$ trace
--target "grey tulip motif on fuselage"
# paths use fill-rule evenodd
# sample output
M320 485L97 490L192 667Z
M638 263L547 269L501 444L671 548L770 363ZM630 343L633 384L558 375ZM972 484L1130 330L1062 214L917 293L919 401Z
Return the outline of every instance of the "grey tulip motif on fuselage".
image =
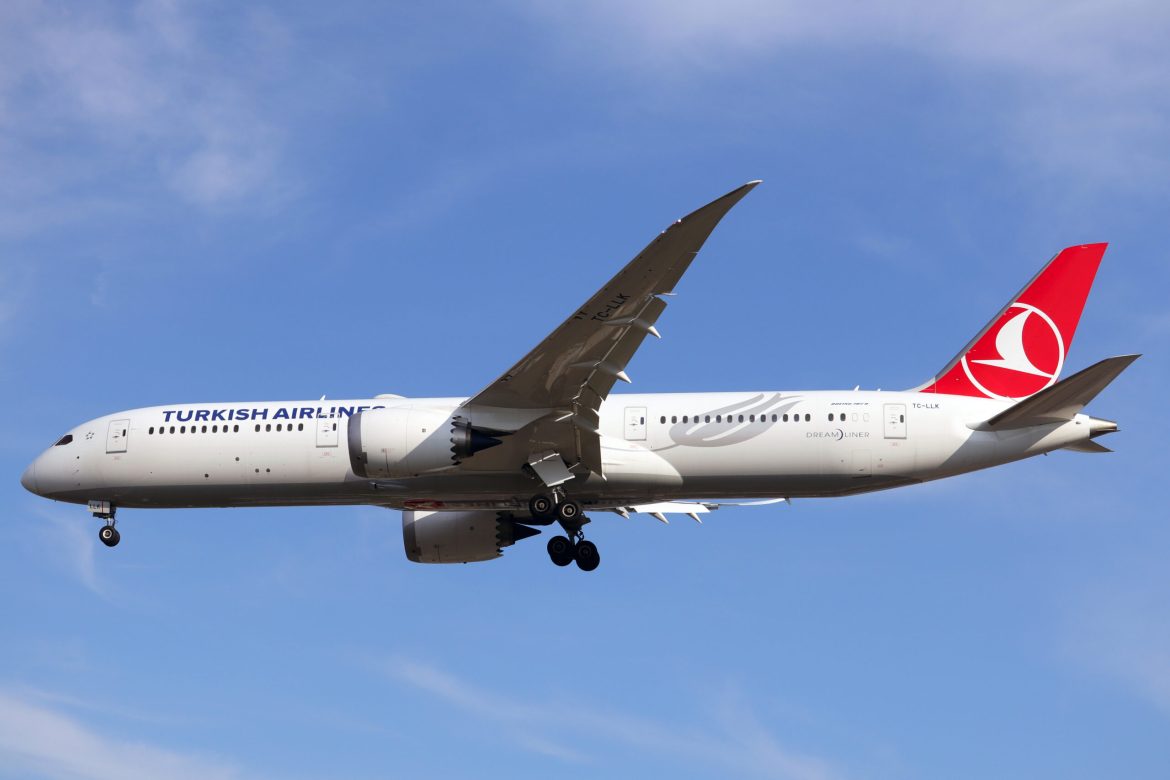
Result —
M780 425L780 415L786 413L800 401L800 396L785 396L779 393L765 394L761 393L731 405L709 410L703 410L701 414L679 418L687 421L673 423L667 432L674 444L655 449L660 451L678 446L703 447L718 447L741 443L756 437L775 425ZM777 422L772 421L772 414L777 415Z

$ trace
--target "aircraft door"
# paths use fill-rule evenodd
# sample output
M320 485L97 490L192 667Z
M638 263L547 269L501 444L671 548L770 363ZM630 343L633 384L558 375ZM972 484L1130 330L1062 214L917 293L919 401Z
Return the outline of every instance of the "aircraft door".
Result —
M884 437L887 439L905 439L907 436L906 419L906 404L884 404Z
M625 407L624 438L629 441L642 441L646 440L646 421L647 407Z
M320 448L323 447L337 447L339 439L339 418L321 418L317 420L316 446Z
M106 449L106 453L122 453L127 451L127 441L130 423L128 419L110 421L108 431Z

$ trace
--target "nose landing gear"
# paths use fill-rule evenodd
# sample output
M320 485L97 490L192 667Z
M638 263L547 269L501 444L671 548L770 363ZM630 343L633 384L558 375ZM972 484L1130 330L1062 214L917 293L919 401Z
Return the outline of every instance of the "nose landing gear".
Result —
M110 501L89 501L89 509L94 517L105 521L105 525L98 532L99 540L108 547L115 547L120 542L120 533L116 530L115 521L116 508Z
M120 542L120 534L116 529L111 518L110 522L99 530L99 540L108 547L114 547Z

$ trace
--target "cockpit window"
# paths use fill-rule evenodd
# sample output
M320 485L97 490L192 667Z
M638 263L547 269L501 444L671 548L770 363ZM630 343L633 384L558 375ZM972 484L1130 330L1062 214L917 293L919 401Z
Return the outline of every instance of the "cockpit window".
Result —
M70 434L65 434L59 441L58 440L54 446L61 446L69 444L73 441L73 436Z

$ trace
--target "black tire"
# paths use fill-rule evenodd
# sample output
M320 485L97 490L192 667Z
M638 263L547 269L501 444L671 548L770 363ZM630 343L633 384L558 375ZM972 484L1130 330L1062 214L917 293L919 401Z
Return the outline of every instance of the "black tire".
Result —
M570 540L566 537L557 535L551 538L547 545L547 550L550 558L555 565L563 567L569 565L575 558L575 551L574 546Z
M587 540L584 540L577 544L574 553L574 557L578 567L584 571L592 571L596 569L600 562L599 554L595 545Z
M533 517L539 520L551 520L555 512L555 506L552 498L544 494L537 494L532 497L529 502L529 509Z
M573 523L578 520L581 514L581 507L579 503L571 500L566 500L556 505L556 511L557 519L569 523Z
M114 547L120 542L120 533L112 526L106 526L102 527L99 531L99 540L108 547Z

